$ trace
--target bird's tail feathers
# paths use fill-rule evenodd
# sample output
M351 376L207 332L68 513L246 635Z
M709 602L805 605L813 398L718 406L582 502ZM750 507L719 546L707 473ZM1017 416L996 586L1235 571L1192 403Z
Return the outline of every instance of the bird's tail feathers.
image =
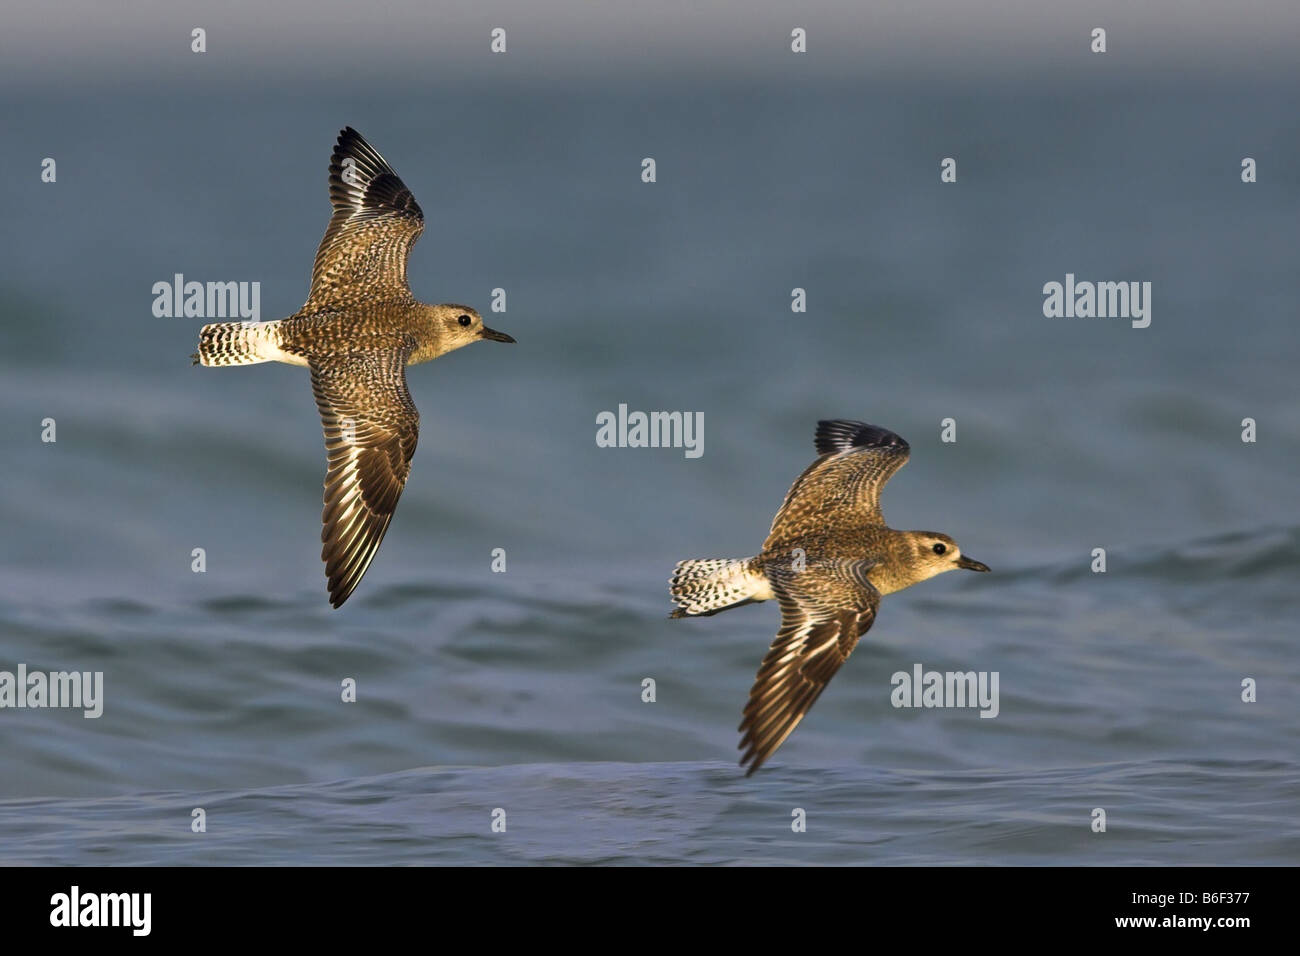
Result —
M764 574L753 566L754 558L739 559L699 559L682 561L676 565L670 584L670 592L676 607L671 613L670 617L709 616L720 611L772 597L771 590Z
M254 364L277 360L282 354L279 347L281 338L280 321L266 322L227 322L204 325L200 332L199 351L192 355L193 363L208 366L225 366Z

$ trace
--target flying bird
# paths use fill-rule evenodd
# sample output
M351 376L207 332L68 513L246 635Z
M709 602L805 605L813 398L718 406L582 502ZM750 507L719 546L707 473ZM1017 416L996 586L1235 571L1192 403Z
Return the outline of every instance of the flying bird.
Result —
M476 310L459 304L424 304L415 300L407 283L407 265L411 249L424 230L424 215L413 195L386 160L350 126L340 133L330 161L328 182L333 214L316 254L307 301L295 315L277 321L216 323L203 326L194 363L206 366L248 365L272 361L308 367L323 428L328 463L324 484L322 551L330 602L336 609L349 598L372 562L389 525L408 476L418 437L419 416L407 386L404 367L428 361L480 340L514 343L510 335L487 328Z
M674 618L710 616L724 610L775 598L781 610L781 626L760 666L739 726L742 763L752 775L791 734L875 620L881 597L952 569L988 572L989 567L964 555L952 537L932 531L897 531L886 526L879 503L883 485L907 462L911 448L901 437L884 428L849 420L819 420L814 441L819 457L795 480L773 522L760 554L746 559L687 560L677 564L670 583Z

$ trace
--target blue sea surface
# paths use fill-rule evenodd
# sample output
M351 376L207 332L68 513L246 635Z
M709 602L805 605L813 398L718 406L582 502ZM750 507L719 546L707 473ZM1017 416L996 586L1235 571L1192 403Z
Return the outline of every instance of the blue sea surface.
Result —
M814 80L743 85L709 77L651 85L419 84L394 98L381 86L98 90L0 95L6 122L1 159L6 223L0 287L0 669L103 671L105 712L0 709L0 864L1294 864L1300 861L1300 500L1300 399L1296 384L1300 180L1293 82L1035 86ZM191 367L200 319L153 316L156 281L259 281L263 320L297 310L326 219L325 164L340 126L359 128L400 172L427 215L409 270L418 298L472 304L519 343L475 345L407 373L422 428L410 479L383 548L350 602L331 611L318 554L323 437L305 369ZM739 713L780 614L769 603L701 620L668 620L667 576L678 559L754 554L789 484L811 460L818 418L859 418L900 432L913 452L883 498L892 527L943 530L995 573L945 575L884 599L877 622L796 732L754 778L736 767ZM1044 317L1043 285L1078 279L1152 282L1151 323ZM704 413L704 450L597 447L596 415L619 407ZM924 669L999 672L1000 710L894 708L891 674ZM58 157L57 183L39 182L43 156ZM1260 182L1240 182L1245 155L1259 160ZM944 156L958 158L958 182L939 182ZM506 312L488 312L494 288L507 290ZM791 312L792 289L806 289L807 313ZM657 182L640 181L644 157L656 158Z

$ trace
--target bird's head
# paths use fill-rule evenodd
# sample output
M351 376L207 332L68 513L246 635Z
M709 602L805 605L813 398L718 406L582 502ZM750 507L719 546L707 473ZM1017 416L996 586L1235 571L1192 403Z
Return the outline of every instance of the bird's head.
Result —
M941 533L924 531L906 532L912 550L910 563L917 582L957 568L988 573L989 567L964 555L956 542L949 536Z
M513 343L517 340L504 333L488 328L477 311L467 306L456 304L442 304L429 307L432 313L432 318L439 333L439 340L445 351L453 350L483 339L500 342Z

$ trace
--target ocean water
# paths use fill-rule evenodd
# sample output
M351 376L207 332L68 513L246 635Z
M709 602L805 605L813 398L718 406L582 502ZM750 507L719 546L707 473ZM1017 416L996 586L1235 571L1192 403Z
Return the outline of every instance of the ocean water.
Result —
M383 88L139 89L6 93L4 266L0 268L0 669L103 671L104 712L0 709L0 863L620 863L1293 864L1300 860L1299 401L1295 381L1299 177L1293 77L1237 86L1167 82L931 85L907 78L736 84L708 76L649 86L419 84L398 99ZM337 129L355 125L388 157L421 202L428 225L409 266L416 296L488 308L494 287L507 290L507 311L488 318L520 344L474 346L408 372L423 426L410 480L382 551L342 610L328 608L318 552L323 443L305 370L287 367L191 368L199 319L153 317L151 286L172 278L259 282L264 320L298 308L328 213L324 171ZM753 554L789 483L810 460L816 420L857 417L902 433L913 453L883 499L892 526L946 531L995 573L946 575L885 599L877 622L801 726L754 778L735 767L739 711L779 616L770 603L696 621L668 621L667 577L677 559ZM1043 286L1066 278L1152 282L1151 323L1043 317ZM1000 673L1000 714L891 706L892 673L924 668ZM596 415L619 407L703 413L704 451L596 447ZM1242 156L1258 160L1260 182L1239 181ZM958 159L958 182L938 182L942 157ZM58 159L56 184L38 180L44 156ZM657 183L639 181L645 156L657 159ZM807 290L807 313L791 313L792 288ZM202 807L208 832L191 833L192 810ZM57 442L41 442L43 419L56 420Z

